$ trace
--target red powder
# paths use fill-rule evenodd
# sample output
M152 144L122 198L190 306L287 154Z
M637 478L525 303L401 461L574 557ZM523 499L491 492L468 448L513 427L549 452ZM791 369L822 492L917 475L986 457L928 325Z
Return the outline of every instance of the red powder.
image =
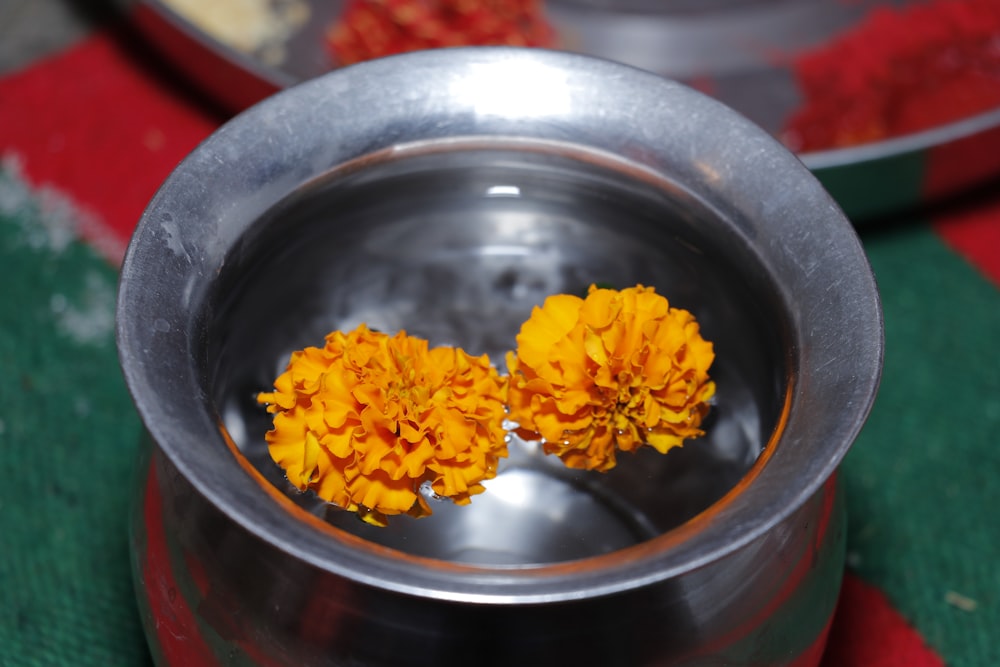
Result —
M863 22L823 47L798 57L793 66L805 103L789 119L782 139L794 150L803 152L856 145L921 131L1000 107L1000 3L996 0L933 0L899 9L880 8L870 13Z
M543 16L542 0L348 0L338 22L328 31L327 42L336 61L342 65L396 53L433 48L472 45L549 46L554 43L554 32Z

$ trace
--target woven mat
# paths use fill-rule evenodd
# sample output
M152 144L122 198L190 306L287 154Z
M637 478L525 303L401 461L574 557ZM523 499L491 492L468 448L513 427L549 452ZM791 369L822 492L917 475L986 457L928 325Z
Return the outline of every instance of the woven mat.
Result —
M7 284L0 309L0 454L0 665L144 665L150 661L136 613L130 577L127 526L132 464L141 429L119 375L112 333L116 267L129 234L145 203L176 163L223 120L110 29L24 71L0 79L0 261ZM887 351L883 385L870 421L842 467L849 511L848 572L823 667L983 666L1000 664L1000 536L995 507L1000 505L1000 291L1000 184L995 195L887 224L864 225L861 235L877 276L884 301Z

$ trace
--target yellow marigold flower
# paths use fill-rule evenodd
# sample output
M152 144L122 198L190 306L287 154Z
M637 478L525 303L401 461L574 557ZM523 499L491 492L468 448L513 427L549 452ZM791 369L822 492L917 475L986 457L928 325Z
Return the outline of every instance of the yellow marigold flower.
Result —
M698 324L690 312L670 307L668 301L652 289L641 285L619 291L591 286L585 299L565 294L548 297L541 307L536 307L517 335L517 353L508 353L510 419L518 423L520 432L528 438L542 439L545 452L558 455L568 467L605 471L615 466L616 448L630 452L647 443L663 453L704 432L699 429L716 389L707 372L714 359L713 345L701 337Z
M466 505L472 496L483 491L482 481L495 476L498 458L507 455L504 426L506 379L500 377L486 355L474 357L455 347L428 348L427 341L400 332L394 336L372 331L363 325L349 333L331 332L322 348L310 347L292 354L286 371L275 380L275 391L257 395L273 415L273 429L265 435L272 458L284 469L289 480L301 490L312 489L319 497L358 514L369 523L385 525L388 516L404 513L421 517L432 513L419 489L427 481L436 494Z

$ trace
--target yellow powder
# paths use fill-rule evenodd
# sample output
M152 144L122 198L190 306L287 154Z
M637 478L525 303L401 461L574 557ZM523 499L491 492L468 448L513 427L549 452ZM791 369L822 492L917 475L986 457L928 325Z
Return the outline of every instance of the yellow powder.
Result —
M214 39L244 53L262 55L268 64L280 64L284 59L284 44L293 33L308 21L311 9L305 0L215 0L208 2L201 0L163 0L164 4Z

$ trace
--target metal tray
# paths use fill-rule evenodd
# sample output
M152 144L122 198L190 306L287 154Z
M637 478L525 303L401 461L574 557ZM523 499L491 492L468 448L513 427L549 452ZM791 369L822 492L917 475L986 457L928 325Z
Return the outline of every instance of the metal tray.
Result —
M546 9L566 49L628 63L692 85L713 96L776 135L801 100L791 69L780 64L804 49L815 47L856 23L877 5L905 5L902 0L605 0L547 0ZM1000 108L911 135L849 148L803 153L799 155L855 222L895 213L966 190L1000 175ZM326 72L335 66L324 44L324 33L342 9L340 0L307 0L311 18L283 44L284 56L279 64L266 64L261 54L246 53L227 46L174 11L164 0L126 0L134 24L142 34L192 81L231 111L238 111L279 90Z

